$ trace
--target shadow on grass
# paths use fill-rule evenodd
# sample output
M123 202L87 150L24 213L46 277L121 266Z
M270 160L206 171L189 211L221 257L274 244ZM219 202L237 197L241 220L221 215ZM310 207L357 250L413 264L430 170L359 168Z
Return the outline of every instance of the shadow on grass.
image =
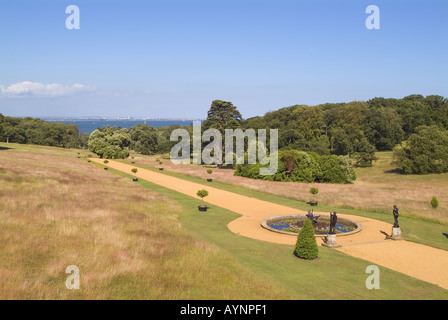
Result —
M447 239L448 239L448 233L442 233Z
M0 146L0 151L14 149L9 147L4 147Z
M404 171L398 168L394 168L396 169L392 169L384 171L385 174L396 174L405 175Z

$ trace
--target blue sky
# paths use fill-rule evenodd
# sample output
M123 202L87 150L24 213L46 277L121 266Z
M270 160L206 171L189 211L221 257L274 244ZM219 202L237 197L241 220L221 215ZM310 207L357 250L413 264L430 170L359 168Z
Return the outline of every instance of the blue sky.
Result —
M315 105L320 103L365 100L375 97L390 97L399 98L412 94L448 96L448 1L352 0L161 0L155 1L119 0L53 0L1 0L0 5L0 113L12 116L122 116L178 118L204 118L213 99L232 101L246 118L295 104ZM368 16L365 12L368 5L376 5L380 10L380 30L368 30L364 24ZM66 29L66 7L73 4L80 8L80 30Z

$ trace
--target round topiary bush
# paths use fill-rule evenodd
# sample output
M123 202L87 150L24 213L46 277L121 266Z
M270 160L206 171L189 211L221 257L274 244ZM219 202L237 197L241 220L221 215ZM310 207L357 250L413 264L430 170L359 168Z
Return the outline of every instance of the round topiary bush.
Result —
M309 192L314 195L316 195L318 192L319 191L318 188L314 187L311 187Z
M433 208L437 208L439 204L438 201L438 199L434 196L431 201L431 205Z
M107 160L102 161L106 164L110 162Z
M207 197L209 194L207 190L203 189L199 190L198 190L196 194L196 195L202 199L205 197Z
M295 245L294 255L298 257L303 259L310 260L314 259L318 257L318 248L314 233L313 225L311 220L308 217L303 224L303 226L297 238L296 247Z
M197 191L196 195L202 199L203 201L203 198L208 196L209 194L209 192L207 190L203 189ZM198 206L199 211L205 211L207 210L207 206L204 204L202 204Z

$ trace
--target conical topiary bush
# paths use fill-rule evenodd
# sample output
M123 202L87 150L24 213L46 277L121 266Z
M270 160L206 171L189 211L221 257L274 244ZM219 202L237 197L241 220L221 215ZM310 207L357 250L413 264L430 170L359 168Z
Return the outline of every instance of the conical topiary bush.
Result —
M304 222L303 226L298 235L294 253L297 257L308 260L314 259L318 257L318 248L314 233L312 222L308 217Z

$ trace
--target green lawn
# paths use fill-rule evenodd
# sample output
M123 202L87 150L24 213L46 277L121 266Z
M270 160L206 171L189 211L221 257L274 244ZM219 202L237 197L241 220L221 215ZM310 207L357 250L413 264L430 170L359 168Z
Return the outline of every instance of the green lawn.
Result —
M288 293L292 299L386 299L448 299L448 291L436 286L380 266L380 281L381 288L377 290L368 290L364 284L368 275L365 271L370 262L349 256L341 252L324 247L319 247L319 259L312 261L300 260L293 255L293 246L276 244L255 240L234 234L226 227L228 223L238 217L238 214L216 206L211 206L207 212L199 212L197 207L202 201L140 179L139 184L144 187L165 195L179 203L183 208L183 215L179 218L182 225L193 235L216 245L222 250L236 259L243 267L260 276ZM109 169L113 173L131 179L132 175Z
M448 250L448 225L425 220L420 218L404 216L400 216L399 221L403 234L404 239L446 250ZM217 188L252 197L302 210L309 210L311 207L302 201L268 193L262 192L220 182L215 180L211 184L204 179L188 175L166 170L160 171L156 168L151 166L135 163L134 166L151 170L160 173L165 174L194 182L212 186ZM392 223L394 220L392 214L387 214L380 211L374 211L362 209L343 207L337 207L321 204L314 208L319 211L336 211L340 213L358 215ZM130 164L130 162L125 160L117 160L121 162ZM383 230L388 232L391 230Z

